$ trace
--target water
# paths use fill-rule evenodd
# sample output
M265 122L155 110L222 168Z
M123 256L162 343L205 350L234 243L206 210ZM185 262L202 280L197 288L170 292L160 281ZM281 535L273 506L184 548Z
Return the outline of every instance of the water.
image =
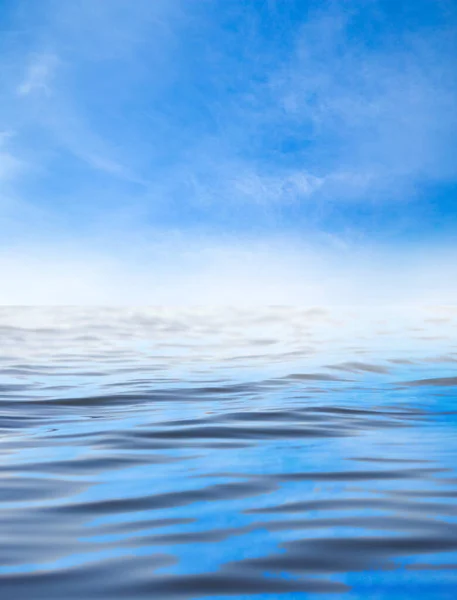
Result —
M0 407L1 484L0 489L0 597L18 600L185 598L457 598L457 310L450 307L377 311L274 308L258 310L61 309L1 308Z

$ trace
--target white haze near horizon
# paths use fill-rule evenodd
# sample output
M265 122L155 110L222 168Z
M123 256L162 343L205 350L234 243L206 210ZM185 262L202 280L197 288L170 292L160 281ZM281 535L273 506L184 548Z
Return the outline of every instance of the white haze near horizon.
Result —
M2 275L0 305L160 305L183 306L208 305L220 306L313 305L448 305L457 302L457 259L450 250L429 252L425 250L395 253L368 247L350 248L336 245L332 248L271 239L264 240L183 238L175 239L171 236L155 242L128 240L118 244L108 241L104 244L71 247L70 243L33 245L0 251L0 271Z

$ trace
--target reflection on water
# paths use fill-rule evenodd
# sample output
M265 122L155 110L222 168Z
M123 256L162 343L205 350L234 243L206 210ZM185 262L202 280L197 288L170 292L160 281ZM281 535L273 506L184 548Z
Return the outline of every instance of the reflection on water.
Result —
M363 313L359 308L334 311L277 307L255 311L228 310L96 309L1 309L0 406L1 485L0 490L0 597L26 599L255 598L368 598L456 598L457 582L457 310L448 307Z

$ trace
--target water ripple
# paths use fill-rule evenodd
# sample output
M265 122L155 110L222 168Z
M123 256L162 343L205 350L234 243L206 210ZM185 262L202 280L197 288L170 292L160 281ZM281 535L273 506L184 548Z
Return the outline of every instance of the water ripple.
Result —
M255 313L231 309L223 311L147 309L0 309L0 328L3 350L0 360L0 539L0 597L30 600L73 598L134 600L144 598L307 598L323 596L356 598L383 597L409 598L422 589L424 597L454 598L457 587L457 447L455 397L456 315L446 318L447 336L435 335L442 322L439 308L384 316L390 323L380 330L379 317L348 309L336 315L327 310L276 307Z

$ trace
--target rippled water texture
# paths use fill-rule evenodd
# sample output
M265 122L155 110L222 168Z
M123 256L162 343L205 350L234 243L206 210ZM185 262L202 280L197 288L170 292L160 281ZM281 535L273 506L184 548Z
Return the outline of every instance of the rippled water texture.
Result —
M364 312L357 309L336 310L275 308L254 311L229 310L1 309L0 416L1 485L0 490L0 598L22 600L184 598L457 598L457 342L457 310L448 307Z

